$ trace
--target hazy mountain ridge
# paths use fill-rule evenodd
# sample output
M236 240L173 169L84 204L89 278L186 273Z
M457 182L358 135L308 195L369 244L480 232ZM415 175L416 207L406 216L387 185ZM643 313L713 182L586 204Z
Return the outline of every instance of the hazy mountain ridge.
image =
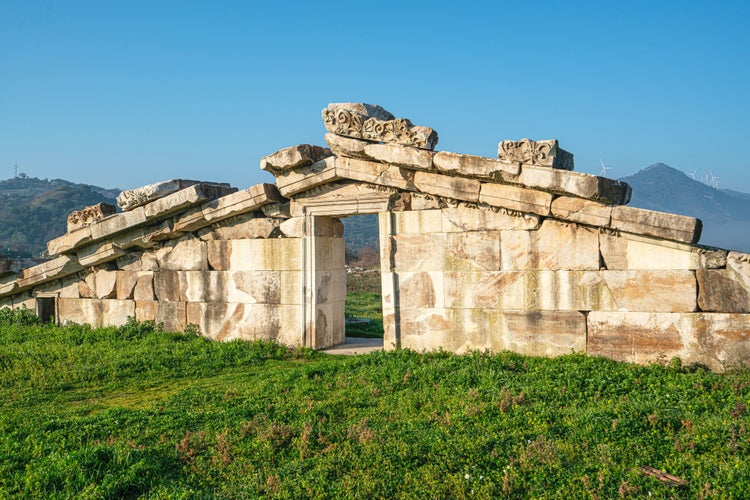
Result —
M44 253L47 241L66 233L67 216L73 211L101 202L114 203L120 189L108 189L85 184L78 184L60 179L47 180L22 175L0 182L0 253L13 257L35 257Z

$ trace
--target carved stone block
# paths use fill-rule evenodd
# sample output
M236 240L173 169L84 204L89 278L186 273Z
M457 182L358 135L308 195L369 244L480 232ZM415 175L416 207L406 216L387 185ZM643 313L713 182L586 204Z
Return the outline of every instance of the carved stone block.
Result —
M283 172L310 165L319 161L333 154L330 149L308 144L303 144L282 149L264 157L260 161L260 168L276 175Z
M612 211L611 227L622 231L661 238L680 242L695 243L699 240L702 228L702 223L699 219L678 215L625 206L615 206Z
M629 202L631 194L631 187L626 183L621 181L578 172L574 172L531 165L523 165L517 182L525 186L564 195L571 195L582 198L601 201L610 204L625 204Z
M130 190L122 191L117 198L117 203L121 210L128 211L145 204L196 184L201 184L213 185L221 187L230 188L229 184L221 183L216 183L178 179L173 179L155 183Z
M433 159L434 167L439 171L451 174L460 175L492 180L500 180L506 182L517 181L517 177L520 172L520 168L519 164L502 160L486 158L478 156L468 155L442 151L436 153Z
M480 182L476 180L444 175L429 172L415 171L413 183L416 189L423 193L450 198L457 200L467 201L475 203L479 201L480 186Z
M610 223L612 206L598 202L576 197L564 196L559 196L552 201L551 210L553 217L569 221L601 227L608 227Z
M488 183L482 183L479 195L479 201L488 205L526 213L531 213L544 216L549 215L552 200L552 196L550 193L508 185Z
M79 228L87 226L117 212L114 205L103 203L98 203L98 204L86 207L80 210L72 212L67 219L67 232L69 233Z
M498 148L498 158L511 162L536 165L571 171L575 168L572 154L560 148L557 139L535 141L525 138L518 141L509 140L505 140L499 143Z

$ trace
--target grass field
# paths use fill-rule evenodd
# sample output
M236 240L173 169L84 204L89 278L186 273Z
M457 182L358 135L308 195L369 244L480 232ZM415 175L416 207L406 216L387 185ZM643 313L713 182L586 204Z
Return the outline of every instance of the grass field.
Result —
M445 353L419 354L408 351L378 352L363 356L339 357L306 350L292 350L270 343L214 343L198 336L162 332L152 324L132 322L120 328L56 327L35 324L28 316L0 312L0 497L49 498L345 498L700 498L750 498L750 416L750 370L740 370L721 375L681 366L675 361L643 368L575 354L549 360L504 353L457 356ZM642 472L641 467L652 467L678 477L684 484L666 482Z
M346 335L352 337L383 338L383 320L381 294L381 276L379 272L369 272L367 273L352 273L347 275L347 296L345 306L345 317L366 319L370 322L352 324L347 321L346 330Z

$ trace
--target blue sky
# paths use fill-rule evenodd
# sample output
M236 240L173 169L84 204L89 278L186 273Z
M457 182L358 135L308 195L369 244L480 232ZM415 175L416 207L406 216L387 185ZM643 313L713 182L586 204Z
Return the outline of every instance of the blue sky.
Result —
M439 131L438 149L495 157L499 140L559 138L561 146L575 154L576 170L599 174L601 159L611 168L610 177L628 176L658 161L688 172L713 172L721 186L750 192L750 156L747 151L750 110L750 2L643 2L639 1L557 2L342 2L154 1L0 0L0 178L12 177L14 165L32 177L64 179L123 189L174 177L229 182L240 188L273 179L257 167L261 157L283 147L303 143L324 144L320 110L330 102L359 101L380 104L394 114Z

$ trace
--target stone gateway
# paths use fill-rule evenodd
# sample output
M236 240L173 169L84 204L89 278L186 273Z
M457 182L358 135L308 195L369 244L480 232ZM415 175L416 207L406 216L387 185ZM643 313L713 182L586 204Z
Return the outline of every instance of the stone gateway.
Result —
M685 363L701 363L717 371L750 362L750 255L698 245L702 222L694 218L627 207L632 190L623 182L574 171L573 156L554 140L500 140L496 159L435 150L439 134L371 104L331 103L322 113L327 147L300 144L265 156L259 165L275 177L275 182L238 190L225 184L171 180L120 193L118 214L112 206L87 207L70 215L67 234L48 242L49 261L20 270L4 263L0 285L0 306L33 308L48 320L118 326L130 316L164 323L165 328L180 330L192 323L211 339L270 339L292 346L327 347L343 343L346 282L342 217L378 213L385 348L513 351L524 354L550 356L579 352L639 363L678 356Z

